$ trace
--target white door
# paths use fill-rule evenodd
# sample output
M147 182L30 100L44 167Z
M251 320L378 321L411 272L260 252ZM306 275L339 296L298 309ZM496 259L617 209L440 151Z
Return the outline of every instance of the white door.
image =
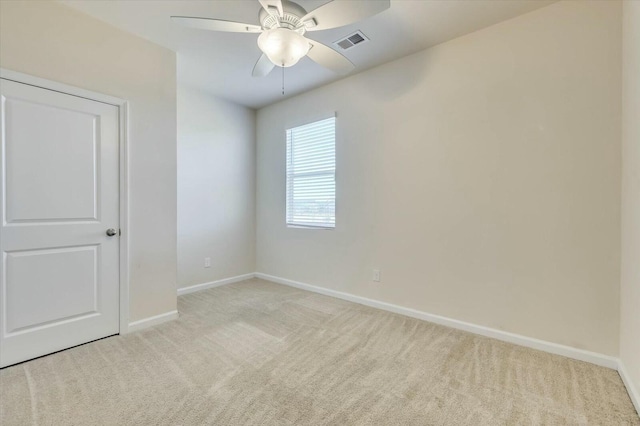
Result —
M119 110L116 106L0 78L1 113L0 124L1 151L0 172L1 180L0 209L2 216L0 243L2 258L0 274L0 368L117 333L119 329L119 133ZM106 231L111 227L117 234L109 237Z

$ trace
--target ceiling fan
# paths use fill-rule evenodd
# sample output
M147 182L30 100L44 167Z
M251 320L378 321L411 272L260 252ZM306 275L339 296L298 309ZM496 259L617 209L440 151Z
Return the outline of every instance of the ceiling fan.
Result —
M340 74L346 74L356 66L345 57L330 47L314 40L309 39L304 36L307 31L319 31L348 25L388 9L390 5L390 0L361 0L355 1L333 0L309 12L296 3L288 0L258 0L262 6L259 15L260 25L198 17L172 16L171 19L184 25L195 28L216 31L248 33L261 33L257 41L260 49L263 53L255 65L252 74L255 77L267 76L275 66L288 67L295 65L302 57L307 56L317 63Z

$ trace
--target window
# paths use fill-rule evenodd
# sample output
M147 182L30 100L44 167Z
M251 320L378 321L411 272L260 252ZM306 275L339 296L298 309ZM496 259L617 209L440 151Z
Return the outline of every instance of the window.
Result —
M286 131L287 151L286 216L287 225L296 226L322 228L335 228L335 116L327 119L290 129Z

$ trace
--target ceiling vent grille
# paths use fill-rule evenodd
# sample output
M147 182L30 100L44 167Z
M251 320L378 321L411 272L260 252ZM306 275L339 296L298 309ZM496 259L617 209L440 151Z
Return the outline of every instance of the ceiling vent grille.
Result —
M365 43L370 40L359 30L354 33L335 42L333 44L343 50L347 50L359 44Z

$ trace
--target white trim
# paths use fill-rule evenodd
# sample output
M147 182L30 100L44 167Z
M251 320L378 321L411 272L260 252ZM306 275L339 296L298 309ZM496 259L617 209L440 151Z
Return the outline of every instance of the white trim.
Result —
M634 405L639 416L640 414L640 390L636 388L623 363L621 359L618 362L618 372L626 388L631 400Z
M179 316L178 310L174 310L165 313L132 322L128 324L128 332L132 332L137 331L166 322L177 319Z
M129 176L128 148L129 142L129 104L126 100L34 76L22 73L0 68L0 78L37 87L116 106L119 108L119 183L120 226L121 234L120 240L119 275L120 310L119 315L119 334L125 334L129 331L129 239Z
M255 277L285 285L341 299L371 307L388 311L457 329L538 350L578 360L613 369L618 369L618 358L571 347L495 329L433 314L380 301L359 296L278 277L262 273L256 273Z
M130 283L129 266L129 184L129 123L129 103L125 101L119 105L120 125L120 155L119 172L120 190L119 194L120 212L120 244L119 248L120 280L120 311L119 324L120 334L125 334L129 332Z
M0 78L13 81L67 94L113 105L120 106L125 103L125 100L115 97L95 92L42 78L2 68L0 68Z
M177 294L178 296L187 294L207 289L221 286L253 278L256 276L253 272L248 274L240 275L228 278L205 283L198 284L187 287L179 288L177 290Z

